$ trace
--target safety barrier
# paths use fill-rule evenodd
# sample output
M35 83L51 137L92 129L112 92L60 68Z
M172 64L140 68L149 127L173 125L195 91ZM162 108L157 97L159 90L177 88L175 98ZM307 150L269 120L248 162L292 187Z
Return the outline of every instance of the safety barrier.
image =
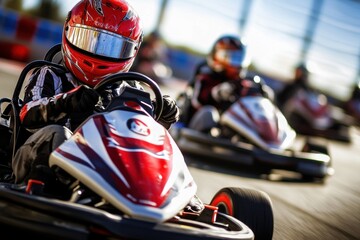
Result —
M15 60L27 62L42 57L50 47L60 42L61 42L62 30L62 24L60 23L38 18L31 16L18 13L18 12L6 9L0 7L0 57Z
M22 14L18 12L0 7L0 58L4 58L24 62L29 62L33 60L42 59L51 47L61 42L63 25L62 23L52 21ZM169 63L175 75L180 78L189 79L193 73L196 63L203 59L200 57L177 49L169 48Z

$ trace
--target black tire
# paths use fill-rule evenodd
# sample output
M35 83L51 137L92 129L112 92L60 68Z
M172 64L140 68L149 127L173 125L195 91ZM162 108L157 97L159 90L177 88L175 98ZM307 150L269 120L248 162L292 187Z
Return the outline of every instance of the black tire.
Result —
M304 145L302 151L307 152L318 153L322 153L328 155L329 155L328 146L327 141L322 139L317 139L309 137L307 137Z
M334 129L334 140L337 140L346 143L351 143L352 141L350 131L350 126L345 124L340 123L336 123Z
M303 152L318 153L324 154L330 156L329 152L328 148L328 144L327 140L320 138L307 137L305 141L305 143L302 149ZM302 174L302 179L307 182L314 182L325 183L327 178L327 176L320 177L316 177L312 175L304 174ZM330 157L330 161L327 167L332 168L332 158Z
M228 187L220 190L216 193L211 201L211 205L219 207L218 211L232 216L238 219L247 225L253 231L256 240L271 240L273 235L274 225L274 220L272 208L272 203L269 196L265 193L257 190L244 188Z
M315 183L324 184L326 181L326 177L315 177L311 175L303 174L302 177L302 181L307 182Z

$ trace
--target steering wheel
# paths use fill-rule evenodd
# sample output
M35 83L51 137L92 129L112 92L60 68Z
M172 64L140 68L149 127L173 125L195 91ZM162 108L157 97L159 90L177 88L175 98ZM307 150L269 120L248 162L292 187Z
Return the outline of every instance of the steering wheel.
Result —
M160 117L163 110L164 103L163 100L163 96L159 86L158 85L155 81L143 74L136 72L121 72L123 73L118 73L111 75L107 77L96 85L93 89L99 92L107 86L113 85L113 84L118 82L134 80L147 85L153 92L155 96L156 107L154 111L155 115L155 120L159 120Z

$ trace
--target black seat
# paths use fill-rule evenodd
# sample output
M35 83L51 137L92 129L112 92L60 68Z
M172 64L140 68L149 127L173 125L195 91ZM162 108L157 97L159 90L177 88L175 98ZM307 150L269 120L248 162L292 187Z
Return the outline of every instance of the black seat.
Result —
M62 44L60 43L53 46L53 47L49 49L47 53L45 55L44 60L47 61L56 63L60 63L62 60L62 58L58 59L56 59L56 58L61 51L61 48Z
M27 64L20 74L16 85L13 94L10 104L11 104L10 119L10 126L12 130L12 135L10 141L10 146L13 158L18 149L26 140L31 134L28 130L27 130L21 125L20 116L20 112L22 105L22 101L20 97L19 97L24 85L25 80L29 73L40 67L45 66L43 65L48 65L56 67L64 67L59 65L60 61L55 62L55 58L61 50L61 44L56 44L50 49L49 49L44 58L44 60L36 60L31 62Z

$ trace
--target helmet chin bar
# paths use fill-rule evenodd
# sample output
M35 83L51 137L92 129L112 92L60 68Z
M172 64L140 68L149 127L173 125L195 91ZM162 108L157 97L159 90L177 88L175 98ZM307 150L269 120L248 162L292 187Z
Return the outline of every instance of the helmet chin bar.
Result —
M66 66L72 69L69 69L74 76L74 70L71 68L75 67L77 71L79 71L83 76L86 81L89 81L89 79L86 75L85 73L80 67L77 62L73 61L72 57L67 53L69 51L63 51L64 57L65 58L70 62L72 63L68 65L70 66ZM66 63L66 60L65 61Z

